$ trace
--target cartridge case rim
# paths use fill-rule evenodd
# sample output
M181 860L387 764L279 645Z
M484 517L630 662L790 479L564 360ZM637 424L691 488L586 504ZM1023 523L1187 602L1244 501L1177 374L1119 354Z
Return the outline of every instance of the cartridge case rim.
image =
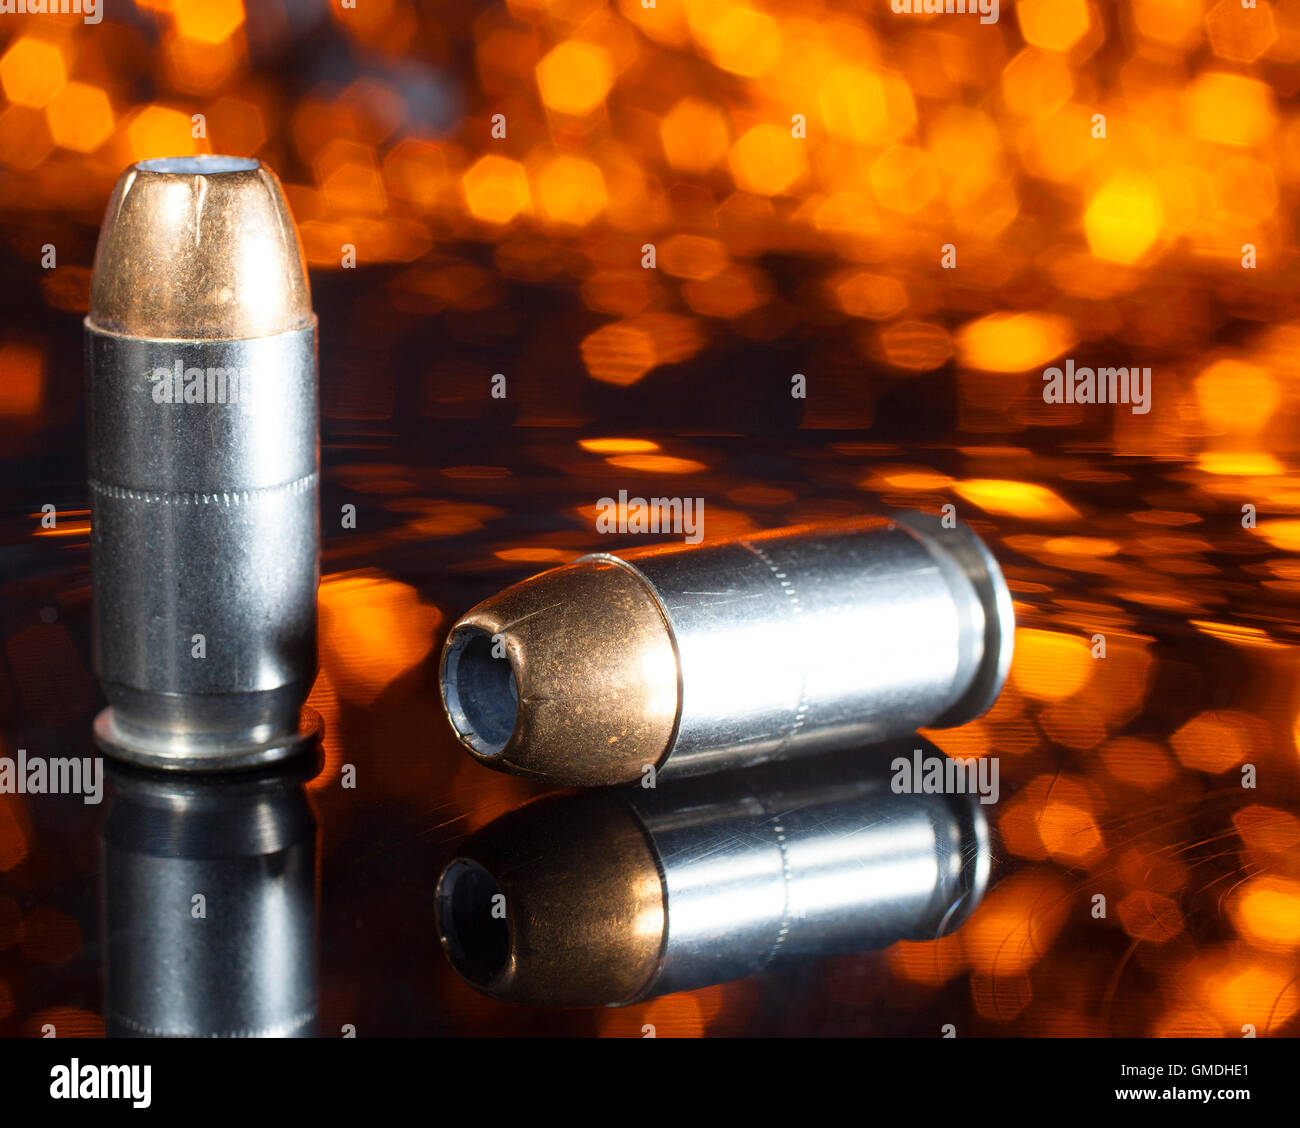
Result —
M961 892L938 923L933 935L925 938L937 939L953 934L968 920L983 901L991 879L993 864L992 846L993 834L992 824L979 798L972 795L945 795L946 805L952 813L953 824L959 831L962 842L957 885Z
M964 522L958 521L952 529L942 529L935 516L918 511L905 511L894 518L928 546L936 543L959 563L978 596L984 617L983 653L974 675L962 695L932 723L935 728L957 727L983 715L996 703L1008 678L1014 651L1015 619L1013 601L998 561L984 540Z
M276 731L261 739L247 737L234 739L228 734L219 734L208 738L192 732L154 732L122 722L113 705L101 710L92 724L96 744L106 753L123 762L138 767L168 772L251 771L294 758L316 745L323 734L324 724L322 715L308 705L300 708L297 727L293 732Z

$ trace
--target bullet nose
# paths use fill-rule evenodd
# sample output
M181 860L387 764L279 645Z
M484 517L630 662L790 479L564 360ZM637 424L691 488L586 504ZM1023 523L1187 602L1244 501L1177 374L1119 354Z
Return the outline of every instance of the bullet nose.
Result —
M280 184L274 173L255 158L204 155L140 161L123 172L108 203L96 252L91 289L89 320L94 328L119 335L152 338L246 339L272 335L307 326L313 321L305 258Z
M513 732L518 711L518 688L511 664L494 656L493 636L482 629L471 627L459 632L449 641L444 661L443 688L448 713L456 730L470 747L481 756L496 756L503 751Z
M637 997L654 977L665 935L666 923L662 883L653 848L640 823L622 803L601 792L565 797L556 820L546 817L554 803L530 804L498 819L475 834L443 871L434 894L441 947L457 972L478 989L499 1000L533 1006L589 1006L628 1002Z
M653 595L631 570L611 558L558 568L510 588L472 609L453 627L443 651L440 679L444 706L457 736L472 755L494 769L579 785L596 785L640 779L646 766L658 764L668 748L677 714L677 671L671 634Z
M455 969L470 982L481 988L493 983L508 966L510 954L510 930L505 914L492 911L499 898L505 899L494 877L475 861L458 858L447 867L439 882L437 893L438 910L444 948Z

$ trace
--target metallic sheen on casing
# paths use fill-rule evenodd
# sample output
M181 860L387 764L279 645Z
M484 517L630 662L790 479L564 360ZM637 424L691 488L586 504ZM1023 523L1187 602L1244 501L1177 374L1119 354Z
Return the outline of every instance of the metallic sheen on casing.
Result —
M993 556L968 527L944 528L939 519L917 512L838 525L800 527L694 548L674 546L593 555L510 588L464 615L447 638L441 680L446 711L464 746L487 766L569 784L604 785L638 780L651 764L665 775L692 775L824 749L879 741L927 726L957 726L987 711L1000 691L1010 665L1014 628L1011 598ZM623 575L616 612L611 612L614 575ZM500 657L493 657L487 639L496 639ZM664 681L676 680L676 693L664 691Z
M141 162L123 174L108 207L96 255L86 339L95 667L110 706L96 720L96 739L111 755L158 768L234 768L265 763L301 750L319 722L301 707L315 677L318 564L318 429L315 325L300 246L275 175L252 159L203 157Z
M933 757L942 755L930 743L916 739L860 755L836 755L697 779L541 798L472 835L444 871L437 892L442 945L457 972L495 999L535 1006L621 1005L654 996L733 980L793 960L880 949L902 939L929 940L956 930L981 900L989 880L991 857L987 819L977 797L891 793L887 766L895 755L909 756L917 744ZM505 917L494 922L491 911L495 895L504 896ZM621 958L621 975L608 965L611 954Z
M111 792L101 830L102 913L106 1025L109 1036L240 1037L299 1037L313 1034L317 1015L316 950L316 819L302 783L306 774L296 762L271 773L253 773L237 779L138 773L128 768L109 768Z

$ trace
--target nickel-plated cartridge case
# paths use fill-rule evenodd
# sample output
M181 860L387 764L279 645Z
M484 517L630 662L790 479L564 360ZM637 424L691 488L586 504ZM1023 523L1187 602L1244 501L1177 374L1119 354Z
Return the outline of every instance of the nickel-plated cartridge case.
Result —
M141 161L122 174L110 199L96 252L86 330L95 667L110 706L96 719L96 739L110 754L155 767L226 768L264 763L299 750L312 735L299 714L316 672L316 594L318 578L318 427L315 324L301 246L277 178L255 159L205 156Z
M842 754L699 779L544 797L494 821L468 839L442 873L436 894L441 945L456 971L476 988L502 1001L549 1007L620 1005L663 994L725 982L796 960L878 949L903 939L929 940L955 931L980 901L989 881L991 858L987 818L975 795L894 794L887 767L895 756L911 756L915 740L863 756ZM923 740L929 755L943 755Z
M839 525L788 529L695 548L676 546L591 555L508 588L464 615L448 635L442 658L441 689L448 717L466 749L489 767L574 785L610 785L642 778L649 768L675 775L696 774L831 748L879 741L923 727L957 726L984 713L998 696L1009 668L1014 632L1012 601L996 561L972 530L918 512Z
M316 888L317 822L303 783L314 767L303 760L235 778L141 772L115 765L108 774L111 792L101 830L102 930L105 988L104 1012L108 1035L139 1037L305 1037L314 1034L317 1016Z

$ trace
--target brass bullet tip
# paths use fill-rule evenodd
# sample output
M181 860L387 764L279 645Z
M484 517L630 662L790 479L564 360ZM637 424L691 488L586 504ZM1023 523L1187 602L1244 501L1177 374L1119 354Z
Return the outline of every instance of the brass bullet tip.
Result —
M665 900L655 853L641 825L627 808L603 795L563 796L561 823L544 816L556 797L546 797L498 819L474 835L442 872L435 897L441 946L458 974L495 999L522 1005L577 1007L633 1002L649 985L658 971L666 930Z
M603 785L640 779L646 766L659 764L670 746L678 714L678 671L673 638L656 598L637 574L616 559L602 556L558 568L511 587L472 609L453 628L444 647L440 678L444 707L461 742L479 761L496 769L577 786Z
M204 155L139 161L119 177L108 205L95 254L88 321L93 329L120 335L158 339L245 339L272 335L311 325L313 319L307 273L302 248L279 181L270 169L254 158Z

